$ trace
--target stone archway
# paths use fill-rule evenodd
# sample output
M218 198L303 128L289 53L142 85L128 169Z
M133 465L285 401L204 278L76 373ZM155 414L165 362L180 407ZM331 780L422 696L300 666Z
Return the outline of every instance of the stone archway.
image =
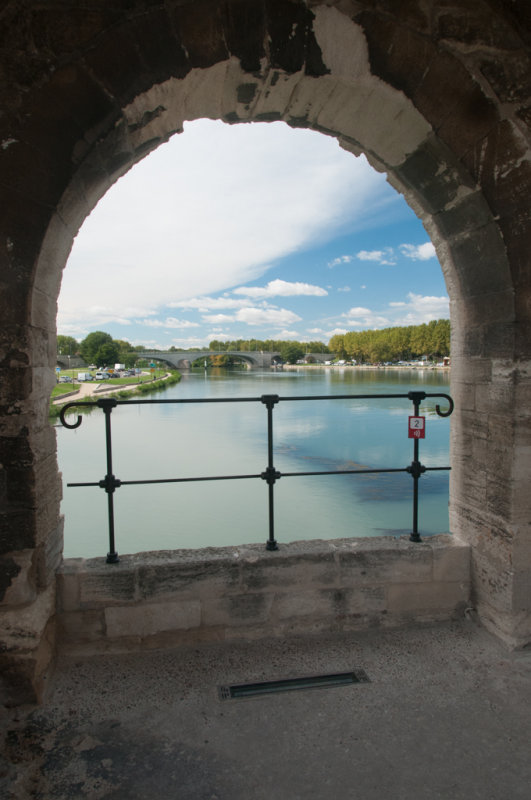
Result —
M39 692L53 652L54 574L61 557L60 484L56 465L54 436L45 418L55 356L55 316L61 273L77 230L108 187L133 164L182 127L182 121L206 116L231 123L282 119L292 126L309 127L337 138L346 150L365 153L375 168L384 172L422 219L438 251L450 295L453 325L452 382L457 409L452 436L451 522L453 531L472 545L474 601L483 620L514 645L524 643L531 635L529 484L529 319L529 113L529 36L531 25L523 4L469 0L450 10L447 4L413 2L396 13L368 2L310 3L294 0L169 2L164 4L114 3L111 10L94 1L78 11L42 8L28 0L12 0L1 14L9 39L2 49L6 79L0 84L6 112L0 121L2 208L1 264L7 290L2 309L1 485L3 498L0 582L3 592L4 664L23 693Z

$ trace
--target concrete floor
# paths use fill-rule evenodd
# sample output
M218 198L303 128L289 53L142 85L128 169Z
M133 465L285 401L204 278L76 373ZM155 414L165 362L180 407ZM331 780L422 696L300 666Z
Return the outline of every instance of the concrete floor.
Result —
M48 702L37 710L23 709L4 715L5 759L0 768L0 797L51 800L100 799L287 800L310 799L409 800L514 800L531 797L531 652L510 653L484 630L467 620L435 627L200 646L178 650L86 659L67 657L59 664L54 693ZM218 685L352 670L357 666L365 670L371 682L337 688L305 690L241 700L219 700Z

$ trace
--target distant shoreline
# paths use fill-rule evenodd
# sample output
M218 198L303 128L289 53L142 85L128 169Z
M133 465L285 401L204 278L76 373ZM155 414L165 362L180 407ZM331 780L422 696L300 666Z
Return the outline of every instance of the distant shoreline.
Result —
M391 370L433 370L450 371L451 366L447 366L429 365L425 366L421 365L395 365L391 366L381 365L353 365L299 364L289 365L284 363L281 369L288 370L311 369L346 369L353 370L357 369L362 370L380 370L384 369Z

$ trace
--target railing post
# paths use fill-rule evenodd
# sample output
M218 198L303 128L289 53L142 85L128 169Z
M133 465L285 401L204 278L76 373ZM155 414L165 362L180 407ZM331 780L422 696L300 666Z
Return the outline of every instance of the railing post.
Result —
M108 502L109 551L106 560L107 563L119 563L119 557L115 547L114 522L114 510L113 497L115 489L121 485L120 480L116 479L113 473L112 464L111 412L113 408L117 406L117 401L113 398L102 398L98 400L98 405L102 408L105 415L106 451L107 472L105 478L99 482L99 486L106 490Z
M421 542L422 540L418 531L418 482L421 474L425 471L425 467L419 462L419 438L413 438L414 448L413 461L407 470L412 476L414 482L413 487L413 518L412 531L409 538L411 542ZM407 396L412 400L414 407L414 416L419 416L419 411L420 403L426 396L425 392L421 391L410 391Z
M274 485L277 479L281 477L280 473L275 470L273 463L273 408L275 404L279 402L279 395L263 395L260 400L267 407L268 437L268 465L265 471L261 475L262 479L266 480L268 487L269 515L269 537L266 543L266 549L271 551L279 549L274 534Z

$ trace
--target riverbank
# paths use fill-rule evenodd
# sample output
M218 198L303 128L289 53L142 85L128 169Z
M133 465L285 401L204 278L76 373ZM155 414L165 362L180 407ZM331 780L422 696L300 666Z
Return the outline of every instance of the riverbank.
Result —
M58 417L62 407L68 403L89 400L95 396L106 395L117 395L122 399L126 399L167 388L181 381L181 373L176 372L169 372L153 381L146 381L133 384L121 385L107 385L103 383L95 383L89 382L80 384L79 390L72 392L66 393L55 399L50 403L50 417Z

